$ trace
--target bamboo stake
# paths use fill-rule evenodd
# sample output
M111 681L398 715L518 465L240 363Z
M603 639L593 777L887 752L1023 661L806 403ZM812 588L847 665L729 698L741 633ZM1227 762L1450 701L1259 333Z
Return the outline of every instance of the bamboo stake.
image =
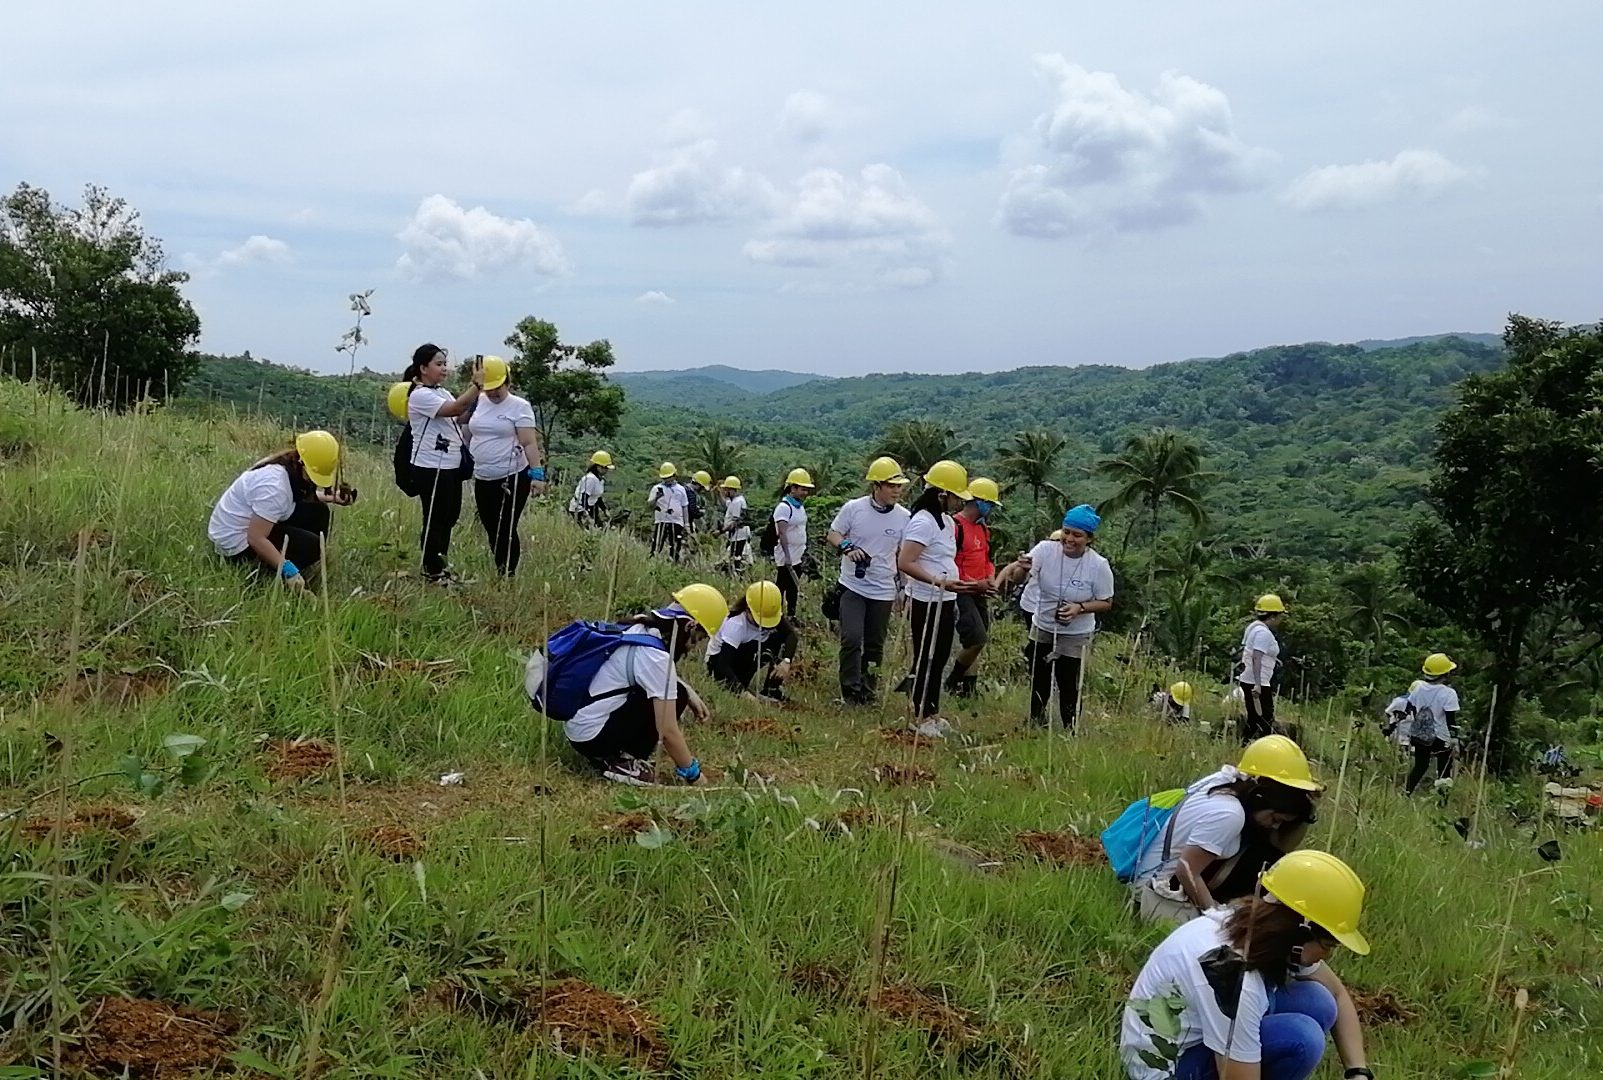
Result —
M1489 756L1489 749L1498 701L1498 688L1494 685L1492 691L1482 755L1480 766L1474 807L1469 832L1465 839L1470 839L1476 836L1481 812L1484 802L1486 778Z

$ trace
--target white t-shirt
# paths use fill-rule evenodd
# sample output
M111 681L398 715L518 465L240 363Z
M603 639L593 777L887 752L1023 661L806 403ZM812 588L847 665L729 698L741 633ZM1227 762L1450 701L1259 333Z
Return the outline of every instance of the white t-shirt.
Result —
M688 496L684 485L676 482L672 484L660 483L654 485L647 498L654 511L654 523L685 525L687 521L688 505Z
M412 464L424 469L458 469L462 463L461 455L462 439L455 418L437 416L439 409L455 400L454 396L442 387L429 387L419 386L412 390L408 398L408 413L413 439ZM486 399L480 398L479 408L488 403Z
M568 507L569 512L575 514L586 513L600 502L604 493L604 482L595 472L587 470L576 486Z
M1268 1006L1268 990L1260 972L1243 972L1234 1024L1210 983L1204 965L1234 959L1225 930L1226 911L1208 912L1176 929L1149 955L1129 995L1132 1003L1165 997L1177 990L1186 1003L1179 1017L1181 1032L1175 1043L1181 1053L1199 1044L1234 1061L1252 1063L1261 1061L1260 1025ZM1132 1006L1126 1005L1121 1025L1121 1059L1130 1080L1164 1080L1173 1073L1151 1067L1141 1059L1142 1052L1155 1053L1151 1029Z
M911 514L903 535L903 542L923 544L923 548L915 564L928 575L937 578L957 579L955 527L952 516L942 513L939 527L935 518L927 511L921 510ZM956 593L938 588L923 581L908 577L904 586L909 597L922 602L943 602L956 599Z
M1031 566L1027 584L1034 584L1036 590L1033 624L1037 629L1052 633L1081 635L1093 633L1096 628L1096 615L1085 611L1064 623L1057 620L1057 609L1066 603L1082 603L1094 600L1111 600L1114 594L1114 577L1109 563L1101 554L1089 548L1080 556L1072 558L1065 555L1060 541L1042 540L1030 552Z
M868 554L871 560L862 579L856 576L856 562L842 556L838 580L842 586L867 599L895 600L897 551L911 516L906 508L896 505L884 510L876 509L871 496L863 496L844 503L831 523L830 531L838 533Z
M218 552L225 556L237 555L248 547L247 529L252 516L276 523L287 520L294 511L294 497L287 470L278 464L246 471L233 481L215 505L209 520L208 535Z
M726 646L735 650L753 641L759 642L766 641L777 628L761 628L747 611L740 614L726 617L718 632L709 639L705 654L709 660L720 652Z
M635 686L643 690L650 698L658 700L677 700L677 676L667 651L645 646L618 646L602 664L590 682L589 693L592 697ZM590 702L564 724L566 736L573 743L586 742L599 734L609 718L628 698L626 693ZM624 633L651 635L661 640L661 634L644 626L631 626Z
M1447 742L1452 737L1447 720L1447 714L1459 712L1460 704L1456 690L1448 685L1437 683L1426 683L1409 695L1408 699L1416 711L1409 724L1410 738L1423 741L1435 739Z
M1280 645L1270 628L1259 619L1254 619L1246 626L1242 641L1242 672L1238 681L1246 685L1269 686L1279 661ZM1257 661L1259 672L1254 682L1254 651L1260 651L1265 655Z
M528 461L515 433L519 430L533 430L536 426L534 414L527 400L510 393L502 401L496 402L484 395L480 396L468 422L475 479L499 480L528 468Z
M1246 821L1245 809L1239 800L1229 792L1206 793L1208 784L1195 784L1172 818L1174 827L1169 847L1169 860L1163 858L1165 838L1168 834L1168 821L1143 853L1137 865L1137 880L1166 879L1172 874L1181 853L1186 847L1200 847L1219 858L1229 858L1239 852ZM1215 776L1207 779L1228 783Z
M777 542L773 556L776 566L794 566L802 564L806 549L806 533L807 513L804 506L794 505L782 498L774 510L771 518L776 522Z
M744 495L737 493L728 500L723 519L727 537L731 542L750 541L752 534L749 524L742 524L732 528L736 522L741 522L747 510L747 501Z

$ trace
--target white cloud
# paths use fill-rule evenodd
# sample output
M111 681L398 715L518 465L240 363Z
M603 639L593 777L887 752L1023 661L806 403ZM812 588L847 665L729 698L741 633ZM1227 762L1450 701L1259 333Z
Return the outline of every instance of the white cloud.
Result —
M1090 71L1055 54L1036 57L1037 72L1056 87L1057 103L1035 121L1032 160L1013 168L998 211L998 223L1016 234L1050 238L1102 231L1135 231L1170 227L1198 219L1206 196L1249 190L1262 184L1271 152L1245 144L1235 133L1228 98L1219 89L1182 74L1164 73L1150 97L1125 88L1113 73Z
M1493 110L1478 106L1467 106L1450 115L1443 125L1446 131L1453 134L1463 134L1487 131L1509 130L1517 126L1511 118Z
M397 268L406 276L415 280L446 278L470 279L513 269L526 269L545 276L561 276L572 272L570 264L559 241L534 221L499 217L481 206L467 210L442 194L432 195L421 201L413 217L396 236L407 249L397 261Z
M648 290L635 298L634 302L642 306L663 307L674 305L677 301L665 292L658 290Z
M561 208L564 213L572 216L583 217L606 216L614 211L613 201L606 191L600 188L592 188L576 199Z
M758 173L738 166L726 166L718 163L718 145L714 139L706 138L671 148L652 167L634 174L623 197L632 222L637 225L666 226L722 222L761 214L772 208L774 196L772 185Z
M899 172L885 164L871 164L853 178L831 169L814 169L799 179L795 193L743 251L754 262L789 267L844 267L865 272L873 284L896 287L919 287L935 283L945 268L952 239L931 209L911 193Z
M1331 165L1311 170L1295 180L1282 196L1284 202L1300 211L1362 208L1406 199L1421 200L1433 198L1467 179L1471 174L1436 151L1423 149L1403 150L1389 161L1374 161L1345 165Z
M822 94L808 90L799 90L787 96L779 114L779 127L782 132L799 143L808 144L815 143L822 139L828 128L833 115L832 102Z
M263 235L257 234L209 259L203 258L193 253L186 253L182 259L183 264L196 274L209 276L226 270L250 266L283 265L293 261L291 250L285 242Z

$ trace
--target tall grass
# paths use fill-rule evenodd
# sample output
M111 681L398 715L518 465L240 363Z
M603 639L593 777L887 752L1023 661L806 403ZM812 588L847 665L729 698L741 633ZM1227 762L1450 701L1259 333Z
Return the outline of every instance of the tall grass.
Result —
M1130 979L1161 932L1132 922L1105 868L1041 866L1022 857L1014 835L1025 828L1096 831L1132 798L1208 772L1233 751L1193 730L1158 725L1121 689L1157 676L1120 663L1121 642L1100 641L1086 676L1084 734L1072 739L1025 730L1018 627L1003 626L984 663L1001 688L954 716L970 744L888 745L877 729L901 721L901 701L862 714L833 707L833 645L809 633L795 712L775 712L708 689L716 719L689 732L701 760L723 773L715 790L615 791L582 775L520 696L520 655L563 621L653 606L694 571L651 562L634 539L574 529L556 496L527 514L525 562L514 582L496 581L475 519L464 514L452 559L475 583L448 594L416 580L416 507L390 488L382 456L357 456L347 473L362 502L336 513L324 599L251 585L212 556L203 528L212 501L243 466L286 443L286 433L250 420L90 414L0 379L0 807L16 807L65 780L161 759L167 735L198 734L216 771L205 784L141 798L115 775L32 806L34 818L110 801L141 815L132 833L23 832L21 815L0 824L0 1062L50 1071L55 1028L70 1051L88 1002L105 993L148 996L228 1011L241 1021L239 1046L257 1072L289 1076L629 1076L633 1066L558 1051L537 1028L442 1005L439 987L573 976L636 1001L660 1019L676 1075L702 1077L1117 1076L1116 1021ZM1534 875L1529 789L1488 784L1473 849L1450 826L1477 811L1473 783L1444 798L1401 799L1394 751L1321 705L1293 714L1333 791L1312 837L1354 863L1369 885L1372 957L1336 961L1350 986L1391 992L1415 1013L1409 1023L1370 1030L1371 1056L1386 1077L1441 1078L1514 1042L1516 987L1531 992L1517 1065L1521 1077L1603 1075L1597 879L1603 859L1594 836L1567 839L1565 861ZM984 1033L963 1046L865 1007L878 984L914 984L969 1010ZM339 769L299 784L269 779L270 742L306 736L339 742ZM361 839L368 825L405 824L427 842L416 859L389 860ZM621 808L652 815L667 842L650 848L604 832L597 820ZM938 785L892 788L873 781L872 766L898 761L934 770ZM831 964L846 980L833 994L798 986L792 973L807 963ZM936 842L952 840L1003 860L1000 872L975 871ZM80 691L87 672L130 689L119 697ZM908 657L900 627L885 668L893 679ZM841 828L840 812L862 805L878 815ZM735 730L739 718L773 719L766 731ZM438 786L446 771L466 771L465 787Z

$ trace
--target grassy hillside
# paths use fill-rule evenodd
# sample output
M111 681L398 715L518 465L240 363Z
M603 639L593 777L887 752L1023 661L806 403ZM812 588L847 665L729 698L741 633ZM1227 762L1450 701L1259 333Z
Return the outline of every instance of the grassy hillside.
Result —
M957 719L964 738L930 746L885 737L901 718L896 700L867 715L832 708L833 644L808 635L793 709L777 711L711 692L714 718L689 736L719 780L710 790L617 791L582 776L520 696L521 653L566 619L635 611L699 572L651 564L631 537L577 533L551 505L530 509L526 565L513 583L495 582L470 514L456 531L455 562L475 582L450 593L423 587L413 575L416 507L392 490L383 453L358 453L348 473L363 499L335 516L328 589L318 598L247 586L209 553L203 530L210 503L237 471L287 438L268 424L224 416L97 416L0 380L0 806L23 809L0 828L0 1073L12 1077L121 1072L143 1031L148 1052L206 1068L233 1055L255 1075L353 1077L1116 1077L1115 1024L1127 986L1159 932L1132 922L1108 870L1082 857L1083 843L1132 798L1208 772L1233 749L1198 730L1157 725L1136 703L1149 679L1175 674L1122 665L1123 643L1104 638L1090 663L1087 732L1074 740L1023 730L1015 626L1005 627L987 659L988 696ZM1544 865L1531 850L1555 828L1533 817L1534 784L1481 791L1471 777L1439 802L1398 797L1399 758L1372 732L1318 706L1291 715L1331 788L1312 839L1350 860L1369 883L1372 956L1335 961L1362 999L1378 1075L1439 1080L1470 1060L1499 1058L1521 1024L1516 1075L1535 1080L1603 1073L1597 889L1603 858L1593 836L1564 836L1565 860ZM154 1005L105 1004L121 994L207 1012L173 1022ZM1466 847L1449 823L1473 817L1480 847ZM908 655L896 634L891 669Z

